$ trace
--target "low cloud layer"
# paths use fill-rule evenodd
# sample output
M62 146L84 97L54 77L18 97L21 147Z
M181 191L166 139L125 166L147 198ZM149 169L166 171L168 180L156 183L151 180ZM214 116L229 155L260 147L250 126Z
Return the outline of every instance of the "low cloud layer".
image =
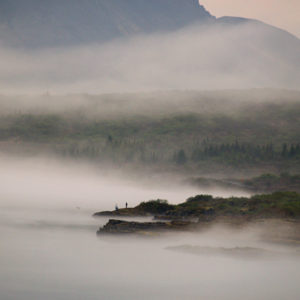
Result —
M167 178L163 179L157 175L157 178L137 176L133 174L126 174L115 169L108 170L100 167L93 167L89 164L48 158L19 158L0 155L1 168L0 177L0 207L34 207L38 209L53 207L75 209L78 207L85 210L90 210L90 213L100 210L105 210L114 209L116 203L121 207L127 202L132 206L137 206L140 202L155 199L167 199L172 203L180 203L185 201L190 196L202 193L210 193L217 196L223 195L227 196L234 195L246 195L249 193L238 191L223 191L220 189L213 189L209 191L204 191L197 187L179 185L173 178Z
M114 92L143 91L177 89L215 89L264 87L297 88L299 84L298 52L294 45L300 45L299 41L281 33L278 35L261 25L251 23L237 26L219 26L211 28L194 27L173 33L142 36L130 39L119 40L103 45L89 45L82 47L73 47L37 50L17 50L0 47L0 88L2 93L43 93L47 91L57 93L91 93Z

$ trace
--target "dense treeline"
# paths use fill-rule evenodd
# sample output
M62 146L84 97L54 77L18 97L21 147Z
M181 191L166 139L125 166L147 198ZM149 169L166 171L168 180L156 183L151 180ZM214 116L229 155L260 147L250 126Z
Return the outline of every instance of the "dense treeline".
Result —
M245 165L276 164L283 169L289 166L300 169L300 105L296 93L293 99L286 102L282 100L270 101L252 100L255 102L241 100L243 94L229 95L234 99L228 99L223 95L216 95L210 99L199 99L198 93L172 93L173 100L151 99L149 103L145 100L113 99L103 100L90 99L73 109L55 110L50 107L46 110L30 108L26 111L1 111L0 126L0 150L9 151L13 148L18 148L20 153L24 151L24 145L32 152L41 150L53 152L67 157L84 158L92 160L113 162L119 164L126 163L159 164L177 167L199 166L203 163L227 164L233 166Z
M58 147L56 150L65 156L76 157L84 157L94 159L122 162L134 162L150 164L155 164L162 163L173 164L179 166L184 166L200 162L211 161L229 164L253 164L262 162L264 163L269 162L269 163L281 161L281 162L300 161L300 144L284 144L277 150L270 144L262 145L240 144L237 142L234 144L229 144L213 145L209 144L203 147L199 147L188 149L182 149L171 151L165 151L162 149L149 149L142 143L131 141L124 141L122 142L108 142L100 144L72 144L62 148Z
M287 159L291 158L300 157L300 143L296 144L290 144L284 143L281 148L276 149L273 144L256 145L245 143L240 144L237 140L234 144L220 144L222 145L205 144L204 148L195 149L192 154L192 160L196 161L213 157L222 157L225 159L237 159L249 161L266 160L271 160L279 158L282 159Z
M278 160L287 161L300 159L300 142L296 143L298 134L295 129L285 134L286 129L282 127L280 136L284 136L283 140L290 140L281 144L278 136L274 136L275 142L261 143L262 137L256 140L252 137L259 131L260 127L252 129L251 136L248 131L241 129L233 130L232 120L218 125L219 120L210 119L210 126L206 125L207 130L203 130L203 125L198 125L204 120L202 116L176 116L157 120L141 119L106 121L93 121L65 119L58 115L21 115L19 116L12 116L2 119L0 134L0 139L4 141L17 138L19 142L46 144L52 151L68 157L78 157L119 162L139 162L151 164L156 163L166 163L181 166L194 163L211 160L228 164L270 162ZM222 129L223 136L216 134ZM265 135L269 131L265 130L260 135ZM246 134L250 137L248 141Z
M194 116L176 116L161 120L126 120L90 122L79 120L68 120L56 115L35 116L31 115L23 115L8 118L2 122L0 137L2 141L17 138L18 142L35 143L46 145L51 151L67 157L74 157L121 163L130 163L135 162L149 164L165 163L180 166L185 166L190 164L211 161L228 164L255 164L263 162L300 160L300 143L295 143L297 132L290 132L290 138L287 134L284 138L293 142L280 143L278 137L274 137L275 143L260 143L261 139L255 140L250 137L250 142L243 142L246 138L244 132L240 130L233 131L229 130L227 135L217 136L213 129L219 126L211 120L211 128L205 131L198 126L200 117ZM223 132L227 129L224 123L221 127ZM201 134L196 134L198 129ZM254 135L257 130L252 130ZM242 141L238 140L237 135ZM203 137L204 133L208 135Z

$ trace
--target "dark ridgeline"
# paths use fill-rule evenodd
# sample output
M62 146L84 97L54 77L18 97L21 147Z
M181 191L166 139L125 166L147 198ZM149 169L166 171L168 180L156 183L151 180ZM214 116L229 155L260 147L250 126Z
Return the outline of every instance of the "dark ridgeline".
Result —
M92 42L100 42L119 37L142 33L148 33L160 31L170 31L178 29L196 22L202 23L211 20L216 20L195 0L76 0L0 0L0 38L2 42L17 46L28 46L32 47L41 46L49 46L77 44Z

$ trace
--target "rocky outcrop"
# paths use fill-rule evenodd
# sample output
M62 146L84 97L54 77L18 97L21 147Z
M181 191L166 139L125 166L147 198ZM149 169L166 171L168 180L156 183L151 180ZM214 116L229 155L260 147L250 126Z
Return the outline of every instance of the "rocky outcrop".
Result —
M105 234L146 234L162 232L167 231L181 231L190 230L196 225L190 222L179 221L163 222L138 222L126 221L122 220L110 219L107 224L99 229L97 233L98 235Z
M165 216L167 212L171 211L173 210L175 206L173 205L167 204L169 203L165 200L158 199L156 200L151 200L147 202L143 202L138 205L138 206L131 208L129 208L117 209L113 211L106 211L98 212L93 215L95 217L108 217L112 216L133 217L155 216Z
M113 216L120 217L140 217L149 216L153 215L151 214L146 211L137 210L136 208L129 208L125 209L120 209L112 211L103 211L93 214L94 217L109 217Z
M131 222L119 220L111 220L97 233L131 233L152 232L176 230L182 230L201 229L206 228L217 222L223 224L236 227L260 220L285 220L299 224L300 220L300 194L293 192L277 192L272 194L255 195L249 198L243 197L232 197L228 198L214 197L210 195L199 195L188 198L185 202L175 205L168 204L167 200L151 200L147 202L143 202L134 208L127 208L101 212L94 214L94 216L112 217L135 217L152 216L159 222Z

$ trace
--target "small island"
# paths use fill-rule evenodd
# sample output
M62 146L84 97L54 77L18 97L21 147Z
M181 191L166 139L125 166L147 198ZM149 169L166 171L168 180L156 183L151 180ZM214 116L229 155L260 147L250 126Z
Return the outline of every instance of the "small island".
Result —
M270 194L263 194L250 197L232 197L228 198L216 197L209 195L199 195L189 198L185 202L175 205L169 204L167 200L158 199L140 203L137 207L129 208L117 209L113 211L106 211L95 213L93 217L109 217L110 219L106 225L98 230L97 234L149 234L169 231L185 231L198 230L219 222L225 223L229 225L244 225L254 221L271 220L275 219L285 221L299 227L300 222L300 194L296 192L290 192L277 192ZM153 217L153 222L140 222L123 220L121 219L130 217Z

